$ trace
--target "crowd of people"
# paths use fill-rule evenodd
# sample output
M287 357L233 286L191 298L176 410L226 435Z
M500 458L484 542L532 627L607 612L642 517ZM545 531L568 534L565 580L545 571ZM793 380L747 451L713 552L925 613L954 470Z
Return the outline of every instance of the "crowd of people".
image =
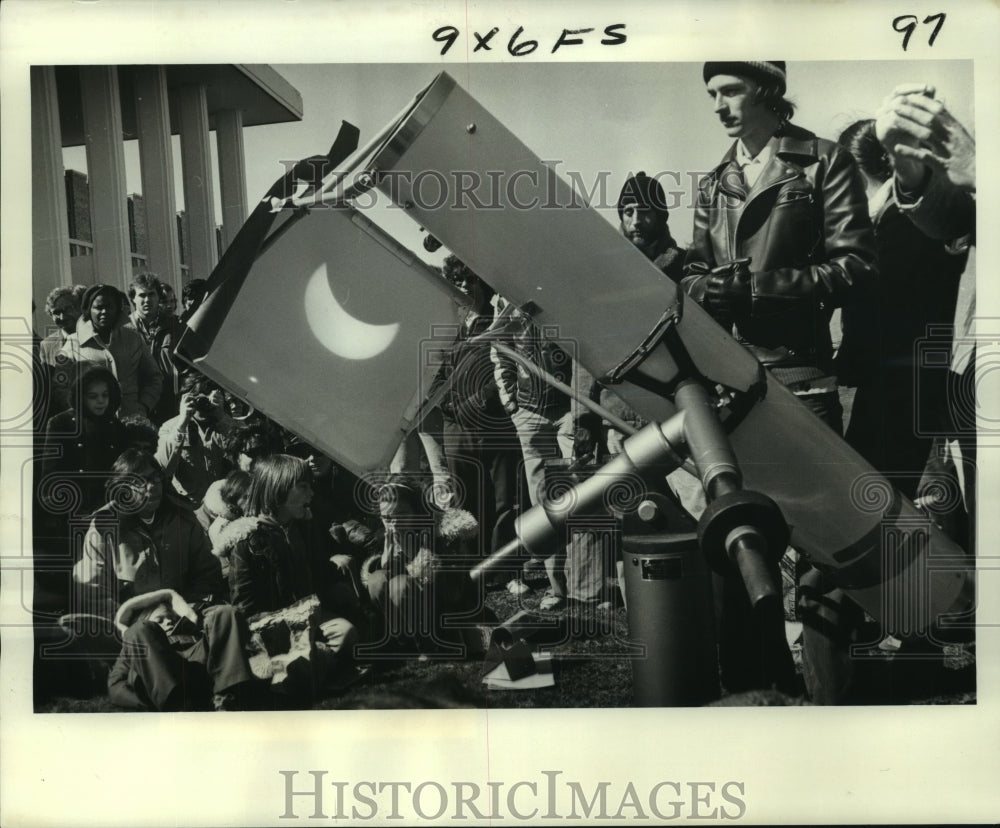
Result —
M138 273L125 293L110 285L59 287L44 306L56 329L38 344L34 534L36 611L54 619L89 647L80 619L100 619L120 647L106 680L113 702L134 709L228 709L269 703L250 661L250 622L317 597L316 634L322 650L300 690L306 704L320 681L355 677L383 655L463 657L473 651L474 623L487 617L481 590L468 577L467 561L495 552L513 538L515 516L548 497L554 468L598 463L621 450L624 425L643 426L640 416L454 255L446 257L441 275L468 296L468 313L437 377L438 404L380 477L360 480L307 442L239 402L175 354L174 347L207 291L204 279L184 286L180 317L172 290L152 273ZM974 516L974 434L954 423L953 389L970 387L974 360L970 329L974 297L974 142L926 86L901 87L887 97L877 119L855 122L833 143L793 124L783 61L705 63L703 80L732 148L700 185L691 249L676 245L663 187L643 172L627 177L617 203L621 233L670 280L695 299L806 406L919 503L930 471L949 473L962 483L970 521ZM861 613L828 576L801 564L799 577L806 691L815 703L837 703L852 698L850 643ZM738 581L718 585L722 682L730 693L765 686L797 692L784 629L762 629ZM566 580L574 559L561 540L541 560L548 586L538 608L555 613L576 597ZM951 374L923 378L914 350L931 329L951 348L947 327L961 317ZM705 501L695 480L670 478L676 501L696 516ZM39 660L35 693L66 691L66 677ZM975 529L952 515L949 529L969 548ZM830 319L838 307L843 315L843 343L835 353ZM857 388L845 433L841 400L844 387ZM498 583L516 594L528 589L516 570ZM580 405L580 396L600 404L605 420ZM777 648L762 673L760 647Z

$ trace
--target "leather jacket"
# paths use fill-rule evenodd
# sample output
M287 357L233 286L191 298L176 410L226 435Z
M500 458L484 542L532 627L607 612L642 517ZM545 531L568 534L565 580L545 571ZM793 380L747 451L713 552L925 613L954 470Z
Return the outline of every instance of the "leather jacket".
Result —
M830 375L832 348L829 326L833 309L845 305L866 281L877 278L875 245L863 181L848 151L799 127L788 125L770 141L774 152L749 192L735 159L735 144L715 169L702 180L695 214L693 242L685 263L684 290L701 303L709 277L693 264L700 261L709 268L749 256L751 281L748 309L734 320L737 338L786 385Z

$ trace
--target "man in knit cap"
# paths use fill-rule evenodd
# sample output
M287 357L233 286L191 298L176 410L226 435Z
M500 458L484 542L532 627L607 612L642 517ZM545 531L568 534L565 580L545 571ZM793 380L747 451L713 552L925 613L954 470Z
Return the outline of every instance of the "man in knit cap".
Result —
M703 76L716 113L727 135L737 139L718 165L701 181L695 216L693 240L685 265L684 288L741 341L774 375L838 433L842 432L842 413L832 369L831 315L876 276L874 241L862 179L849 152L789 122L795 106L785 98L785 62L778 61L705 63Z
M701 181L695 213L693 239L685 264L684 289L825 423L842 434L842 411L832 366L831 317L833 310L863 296L877 275L874 241L863 181L850 154L836 144L790 123L795 107L786 97L786 65L780 61L706 62L702 77L724 131L735 141L718 165ZM846 698L851 670L843 631L832 629L823 609L848 599L813 568L801 576L804 673L809 694L816 703L835 703ZM779 631L755 633L742 608L747 607L739 585L729 584L720 637L724 681L731 692L759 685L760 634L769 646L786 647Z
M664 192L658 180L640 172L627 179L619 196L617 207L622 233L660 269L675 282L680 282L682 276L685 251L679 248L671 235L668 223L669 212Z
M664 191L658 180L641 171L626 180L618 197L617 207L621 233L673 282L680 283L684 273L685 251L679 247L673 238L668 223L669 212ZM600 388L600 405L638 429L647 422L610 389ZM603 425L608 453L612 455L619 453L626 436L605 420ZM593 383L588 374L582 381ZM699 495L702 507L704 498Z

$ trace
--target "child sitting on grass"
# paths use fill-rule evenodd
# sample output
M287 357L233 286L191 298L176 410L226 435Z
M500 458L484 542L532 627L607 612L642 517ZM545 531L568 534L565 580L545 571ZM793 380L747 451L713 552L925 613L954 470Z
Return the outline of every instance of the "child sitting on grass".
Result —
M186 710L233 710L245 706L255 684L246 653L247 637L245 622L230 604L208 606L201 616L173 589L162 589L132 597L119 608L115 621L123 636L122 650L107 679L110 700L119 706L139 710L177 711Z

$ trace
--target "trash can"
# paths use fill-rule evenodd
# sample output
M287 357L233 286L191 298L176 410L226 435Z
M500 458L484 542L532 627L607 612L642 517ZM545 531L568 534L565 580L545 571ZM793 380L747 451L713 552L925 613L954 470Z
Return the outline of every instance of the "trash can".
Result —
M717 647L710 572L700 551L696 533L676 534L625 535L622 540L625 590L630 641L644 650L632 656L633 701L636 706L653 707L698 706L718 698L720 693Z

